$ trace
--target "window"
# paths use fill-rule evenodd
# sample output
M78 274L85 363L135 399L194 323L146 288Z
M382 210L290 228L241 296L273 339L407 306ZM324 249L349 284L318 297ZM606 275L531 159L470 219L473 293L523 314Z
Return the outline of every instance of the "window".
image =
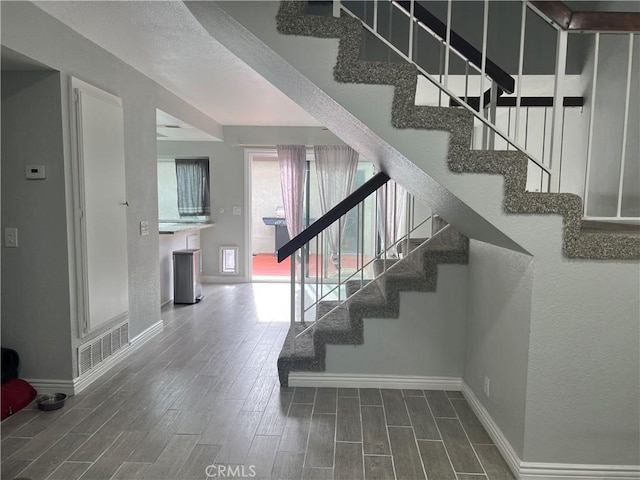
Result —
M199 221L210 220L210 183L209 158L160 158L158 162L158 216L160 221L168 222L187 221Z

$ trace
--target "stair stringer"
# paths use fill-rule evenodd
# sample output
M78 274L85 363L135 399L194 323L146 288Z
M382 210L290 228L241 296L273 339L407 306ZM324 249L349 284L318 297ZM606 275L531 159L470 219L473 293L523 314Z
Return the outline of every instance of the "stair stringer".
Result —
M326 345L356 345L364 343L364 326L367 318L398 318L400 311L400 292L435 292L437 288L438 266L442 264L468 264L469 239L449 226L443 229L404 258L397 260L378 260L374 267L378 279L362 288L359 280L348 281L346 285L348 300L314 328L307 331L293 342L288 337L284 344L278 359L278 369L281 386L288 386L288 376L291 371L324 371L326 363ZM336 302L322 301L318 307L318 317L336 306ZM294 328L297 335L309 325L296 324ZM385 263L388 269L383 270Z

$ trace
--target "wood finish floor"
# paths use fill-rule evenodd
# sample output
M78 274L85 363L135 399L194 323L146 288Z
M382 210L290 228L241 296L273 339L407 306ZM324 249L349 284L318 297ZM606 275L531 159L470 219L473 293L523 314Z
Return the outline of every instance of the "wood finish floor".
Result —
M514 478L460 392L380 390L376 389L280 388L277 381L276 361L288 327L288 284L244 284L231 286L205 285L205 299L195 306L169 306L163 310L164 331L125 359L103 380L70 399L62 410L44 413L31 406L2 422L2 479L194 479L217 478L358 479L500 480Z

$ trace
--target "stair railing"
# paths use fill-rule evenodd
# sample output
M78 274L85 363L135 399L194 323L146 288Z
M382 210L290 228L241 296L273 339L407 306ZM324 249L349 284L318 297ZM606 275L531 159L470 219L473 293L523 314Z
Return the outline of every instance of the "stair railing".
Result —
M362 18L348 7L354 2L334 0L334 16L339 10L360 21L364 28L400 57L415 66L420 74L430 82L438 91L438 100L436 105L458 105L470 111L475 117L474 127L481 130L480 141L473 142L471 148L494 150L497 138L506 145L507 149L520 151L528 157L531 168L540 181L542 191L550 191L551 185L552 167L525 145L517 133L521 131L521 107L522 95L515 85L521 85L521 70L517 81L510 75L487 57L488 9L488 0L484 0L483 31L482 51L478 50L451 30L452 0L447 1L447 23L442 23L416 0L403 1L379 0L364 3L368 5L373 4L373 15L366 15ZM408 19L407 35L403 44L397 44L385 37L380 27L382 5L389 6L391 16L393 11L398 12ZM438 42L440 50L440 65L438 73L431 73L417 61L416 52L420 45L417 41L419 31ZM517 93L514 136L509 128L505 129L497 125L496 114L499 100L503 93L513 93L515 89ZM450 67L452 58L457 58L465 65L464 84L458 87L451 83ZM520 46L520 65L524 56L524 36ZM443 101L443 95L448 96L449 101ZM558 104L554 98L554 105Z
M398 187L391 186L389 177L383 173L378 173L367 182L278 250L278 263L291 256L291 316L290 341L294 340L323 322L349 299L393 267L391 260L407 256L432 235L431 212ZM334 239L337 232L337 251L330 251L329 229L334 229ZM375 260L382 260L382 270L376 274L373 267ZM318 309L321 302L327 302L330 308ZM348 230L348 239L342 236Z
M474 114L474 127L478 133L472 141L472 149L491 149L521 150L529 159L527 190L553 192L566 191L582 195L585 217L594 220L640 221L640 212L633 212L634 178L625 177L625 171L635 171L636 165L630 170L628 163L638 160L629 151L633 137L629 135L630 113L638 110L638 100L632 87L633 72L638 70L638 48L634 49L640 29L640 13L618 12L572 12L562 2L522 0L517 74L515 79L487 57L487 43L489 0L483 2L481 51L468 44L451 29L452 8L453 0L447 0L447 21L443 22L430 13L417 1L371 0L367 2L334 1L333 13L337 16L342 12L360 21L365 29L401 58L415 65L420 75L437 89L438 100L434 104L442 106L442 95L449 96L448 106L459 105ZM569 107L579 107L582 114L583 97L567 96L567 56L570 35L589 35L594 45L592 62L593 76L589 100L594 99L598 87L600 37L604 34L626 35L628 39L628 57L625 86L617 92L624 106L618 144L614 148L621 154L613 162L606 158L607 166L613 163L618 175L616 192L610 192L618 201L605 213L595 207L590 211L590 193L599 179L593 172L595 162L594 153L600 146L594 143L594 125L598 120L596 109L588 105L589 117L587 129L582 125L586 122L575 121L576 114L567 115ZM525 45L527 41L527 19L530 14L540 17L554 29L556 40L555 65L553 73L553 96L529 97L523 91ZM576 163L584 164L577 158L567 158L568 166L563 168L563 144L568 127L577 138L587 155L584 170L584 188L574 186L581 182L564 172L574 172ZM417 37L426 35L439 44L440 56L437 72L430 71L419 62L417 52L422 46ZM392 32L392 21L384 25L384 15L391 19L392 12L398 12L409 21L403 32ZM460 79L460 75L452 76L450 67L454 58L464 63L464 84L452 82ZM544 106L544 119L535 121L530 118L530 109ZM508 115L497 115L501 108L507 110ZM529 131L541 132L541 139Z
M640 108L640 96L632 87L633 80L638 81L640 56L637 46L640 35L640 12L599 12L573 11L560 1L526 1L527 6L557 30L559 39L575 35L588 36L592 48L586 63L591 66L588 130L585 134L586 140L586 161L584 177L583 197L584 219L598 221L609 221L640 222L640 206L637 176L626 177L625 173L630 166L632 174L640 169L640 156L637 149L629 148L629 141L638 141L630 133L630 112L638 112ZM612 47L601 59L601 46L603 39L616 42L616 55L626 50L626 62L623 57L619 69L612 76L623 79L619 88L611 88L612 70L601 72L602 63L611 62ZM600 110L597 102L603 83L608 103L622 105L618 118ZM601 192L594 192L603 198L614 197L614 201L610 200L591 202L592 188ZM602 127L609 130L605 143L595 139ZM609 172L618 173L616 178L603 179ZM611 152L618 157L613 159L607 155ZM614 183L614 188L606 187L606 183ZM637 132L638 119L636 113L635 132ZM614 139L616 132L619 136L617 145ZM600 75L610 75L604 79ZM606 143L606 153L602 148ZM613 123L619 124L612 128Z

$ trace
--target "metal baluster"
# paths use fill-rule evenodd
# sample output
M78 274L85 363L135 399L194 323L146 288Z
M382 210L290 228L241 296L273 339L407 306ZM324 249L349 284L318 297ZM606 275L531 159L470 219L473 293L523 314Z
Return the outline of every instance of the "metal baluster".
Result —
M439 78L438 76L439 83L442 83L443 79L443 73L444 53L444 49L445 47L443 42L440 42L440 47L439 54L440 52L439 63ZM442 107L442 91L443 90L439 89L439 94L438 106Z
M620 171L619 186L617 204L617 217L621 217L622 201L623 190L624 182L625 164L626 150L628 131L629 103L632 72L633 54L633 33L629 33L629 49L628 62L627 79L625 101L622 147Z
M360 239L361 243L361 257L360 262L361 268L360 273L361 271L361 285L365 284L364 283L364 244L365 216L366 211L365 204L364 202L366 201L365 199L362 203L362 208L363 212L362 217L362 230L363 234Z
M338 263L337 267L338 271L338 282L337 286L338 294L338 303L340 303L341 297L341 264L342 260L341 256L341 252L342 220L342 216L337 220L338 224Z
M520 45L518 69L518 78L516 96L516 107L515 130L515 137L516 143L519 142L519 124L521 108L522 81L523 75L524 50L525 42L526 18L527 6L526 2L522 2L521 26Z
M383 216L384 222L384 234L383 263L383 272L387 271L386 270L387 257L388 237L387 233L388 231L387 225L388 219L387 209L388 199L388 188L389 182L387 182L384 187L385 188L384 207L383 213L384 217Z
M290 310L290 335L293 336L289 338L293 342L293 346L295 347L295 327L296 305L295 297L296 285L296 278L295 257L295 253L290 257L290 295L291 299Z
M410 252L410 247L411 225L411 195L406 191L406 197L405 201L406 203L405 220L406 226L405 224L406 236L406 243L405 258Z
M508 107L508 114L507 131L507 135L510 139L511 137L511 119L512 107ZM510 142L508 141L506 142L507 146L507 151L511 150L512 146Z
M480 88L479 113L482 114L484 106L484 79L486 70L487 50L488 22L488 0L484 0L483 23L483 35L482 48L481 65ZM486 126L482 127L486 129Z
M496 116L498 93L498 86L496 82L492 80L491 87L491 92L489 109L490 119L491 124L495 126L496 122ZM488 141L488 146L489 150L495 150L495 130L491 129L488 129L489 140Z
M465 65L465 86L464 100L468 105L468 97L469 77L469 62L470 61L466 60Z
M363 234L360 229L360 210L362 202L360 202L356 207L357 211L356 234L356 271L358 270L359 266L359 262L360 238L361 234Z
M319 257L320 253L319 248L319 242L320 234L315 237L316 245L315 250L316 254L315 265L316 263L315 274L315 285L316 303L316 307L320 299L319 295L318 285L319 271Z
M444 86L448 88L449 66L449 60L450 44L451 31L452 13L452 0L448 0L447 13L446 36L445 66Z
M333 0L333 13L332 11L333 17L340 17L341 5L341 1L339 0Z
M561 147L561 119L563 107L564 89L564 81L566 69L566 63L568 39L568 32L560 29L557 33L556 72L554 84L554 93L552 123L551 142L550 163L551 175L550 174L549 192L556 193L560 191Z
M413 48L414 40L413 42L414 30L414 14L415 0L410 0L409 24L409 38L408 55L409 61L413 62Z
M584 199L584 203L583 208L585 217L587 214L587 210L589 191L589 186L593 145L593 134L595 110L595 104L597 89L597 80L599 56L600 32L595 33L594 54L594 61L592 81L592 89L590 99L590 111L588 137L587 152L587 158L585 178Z
M393 221L392 226L392 239L389 241L395 246L396 241L397 237L397 227L398 223L397 218L397 191L398 187L396 183L394 183L393 193L392 212L392 217ZM396 256L397 254L397 247L396 249Z
M321 298L324 297L324 280L327 274L326 259L325 251L324 230L320 234L321 259L322 270L320 290L321 292Z
M378 0L374 0L374 4L373 23L373 27L372 27L374 32L377 33L378 19Z
M486 119L486 113L484 110L484 84L486 68L487 52L488 22L488 0L484 0L483 19L483 39L482 44L481 67L480 83L479 104L478 113ZM482 123L482 149L487 150L487 127L485 123Z
M305 307L304 309L305 303L304 299L305 293L305 275L304 246L299 250L300 254L300 303L301 321L304 325L305 321Z

